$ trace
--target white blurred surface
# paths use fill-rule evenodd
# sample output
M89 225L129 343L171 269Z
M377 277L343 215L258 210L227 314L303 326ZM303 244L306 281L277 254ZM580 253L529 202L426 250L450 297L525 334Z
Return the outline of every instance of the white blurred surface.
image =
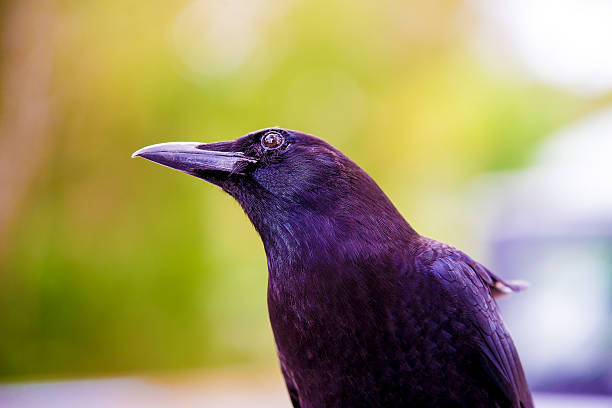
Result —
M0 405L4 408L57 408L61 407L116 408L179 408L204 407L209 408L258 407L277 408L291 406L281 379L267 377L242 380L203 381L199 379L168 383L151 379L131 378L19 384L0 386ZM612 397L567 395L561 394L535 394L535 403L538 408L607 408L612 406Z
M612 90L612 55L609 51L612 47L612 25L609 20L612 15L612 2L608 0L472 0L482 17L481 26L477 32L475 40L488 53L508 55L515 58L529 73L539 80L582 94L597 94Z
M290 407L290 401L282 385L280 378L274 383L267 379L239 380L233 381L225 379L221 381L191 380L170 383L141 378L118 378L112 379L20 384L0 387L0 406L4 408L62 408L66 407L111 408L166 408L217 407L221 408L246 407Z

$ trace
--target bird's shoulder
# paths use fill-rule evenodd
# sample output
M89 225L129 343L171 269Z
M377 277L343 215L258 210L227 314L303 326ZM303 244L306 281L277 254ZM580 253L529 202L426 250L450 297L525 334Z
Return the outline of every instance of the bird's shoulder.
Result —
M438 280L443 283L452 287L469 287L479 290L485 290L495 298L514 292L520 291L526 288L526 283L519 281L506 281L501 278L463 252L452 246L426 237L420 237L420 241L416 248L414 260L416 270Z

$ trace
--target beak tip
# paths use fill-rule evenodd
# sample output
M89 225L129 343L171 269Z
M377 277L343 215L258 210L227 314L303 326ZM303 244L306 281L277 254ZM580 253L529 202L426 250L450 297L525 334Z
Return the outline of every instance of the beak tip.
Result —
M140 157L142 154L149 146L148 146L137 150L131 154L131 158L133 158Z

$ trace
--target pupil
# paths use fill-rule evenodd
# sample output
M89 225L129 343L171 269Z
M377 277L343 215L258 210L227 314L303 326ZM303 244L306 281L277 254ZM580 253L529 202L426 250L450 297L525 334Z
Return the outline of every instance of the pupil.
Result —
M264 145L267 147L271 148L279 146L281 143L281 138L279 134L277 133L270 133L265 136L264 141Z

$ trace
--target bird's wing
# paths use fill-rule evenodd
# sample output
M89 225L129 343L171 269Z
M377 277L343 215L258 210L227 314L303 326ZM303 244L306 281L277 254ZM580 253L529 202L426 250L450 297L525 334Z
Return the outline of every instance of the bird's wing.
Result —
M511 401L514 407L529 408L533 407L532 399L516 349L498 311L494 296L499 295L498 291L504 292L521 289L512 284L504 282L481 265L459 250L436 242L439 246L429 246L421 256L417 257L417 269L436 279L465 312L463 316L470 324L479 354L482 358L480 364L484 375L488 376L503 395Z
M455 249L464 259L464 261L478 276L489 287L491 295L495 298L499 298L504 296L513 292L518 292L524 290L528 287L528 283L521 280L512 280L507 281L502 279L498 276L479 263L475 261L468 256Z

